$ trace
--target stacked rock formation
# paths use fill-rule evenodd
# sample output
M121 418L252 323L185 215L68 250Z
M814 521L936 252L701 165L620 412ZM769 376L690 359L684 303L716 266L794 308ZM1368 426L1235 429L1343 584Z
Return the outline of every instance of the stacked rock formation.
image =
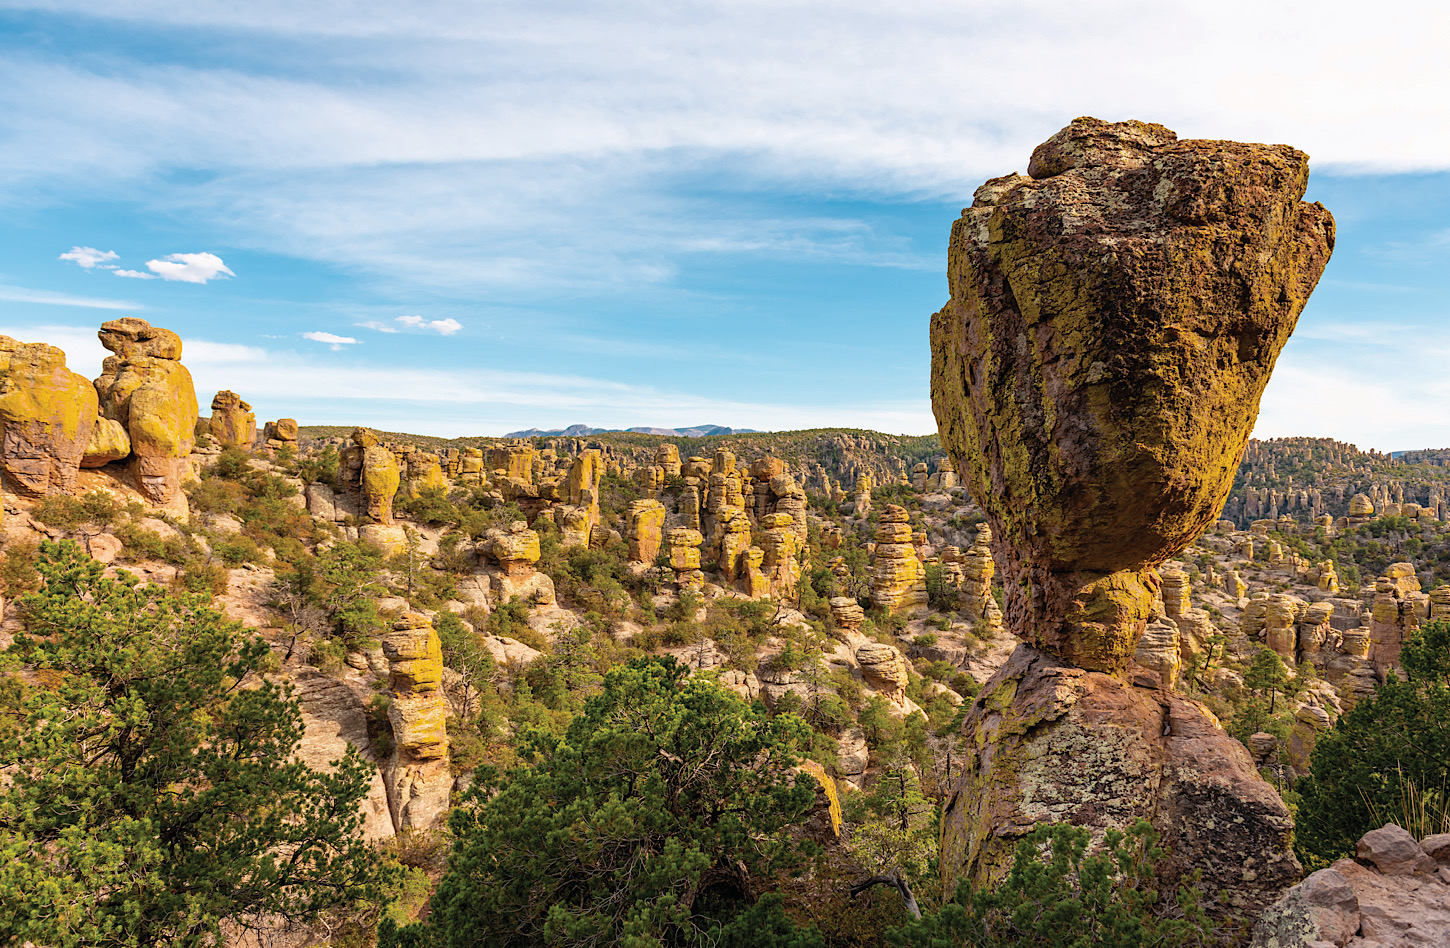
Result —
M854 489L853 514L857 519L865 519L870 512L872 501L872 494L875 484L875 477L868 473L863 473L857 477Z
M875 539L871 600L874 605L892 614L907 614L923 611L927 606L928 600L925 579L925 569L917 553L907 511L899 505L888 504L881 513Z
M224 389L215 395L211 404L212 415L208 424L208 432L223 448L249 448L256 439L256 421L250 405L234 392Z
M961 558L962 580L959 597L963 610L973 621L976 634L984 638L992 638L1002 628L1002 612L992 591L992 580L995 573L995 567L990 547L992 529L984 522L978 526L976 538L973 545Z
M553 605L556 600L554 585L550 577L535 568L541 554L540 539L537 532L529 528L526 521L514 521L507 529L495 528L487 532L480 546L481 552L497 565L497 570L490 578L490 588L495 603L505 603L517 598L532 605Z
M395 829L430 829L438 823L448 807L452 781L449 763L449 745L446 727L447 707L442 690L443 668L440 639L425 615L408 613L381 637L382 650L388 661L392 701L388 710L396 748L384 776Z
M856 599L842 596L830 598L829 605L833 620L839 629L849 634L858 633L864 624L865 618L864 611Z
M1398 563L1389 565L1384 575L1377 578L1369 628L1371 647L1371 658L1378 678L1383 681L1387 672L1397 666L1402 645L1430 613L1430 597L1422 592L1413 563Z
M682 590L692 589L697 590L702 586L704 577L701 571L700 546L704 539L699 531L689 528L675 528L668 533L670 564L675 573L677 585Z
M6 486L31 497L74 492L78 470L92 446L106 458L100 464L125 457L129 452L129 438L123 426L113 423L102 430L102 438L96 439L98 396L90 381L66 368L64 351L46 344L24 344L0 335L0 425L4 425L0 443L0 468L6 476Z
M186 457L192 452L199 413L193 381L187 369L180 363L182 344L178 334L131 317L105 322L98 334L101 344L114 354L104 359L101 376L94 381L100 417L116 424L103 426L109 430L107 449L91 457L95 467L108 462L100 459L114 455L120 447L120 435L123 430L129 443L127 454L140 491L156 504L165 504L179 496Z
M1011 175L985 183L953 229L949 257L950 303L931 320L933 404L943 442L990 522L1004 580L1007 628L1027 641L983 688L963 723L972 752L943 817L941 859L947 892L961 873L982 881L1005 871L1017 837L1038 822L1068 820L1099 834L1143 816L1155 823L1170 852L1168 877L1201 868L1206 892L1224 892L1235 910L1262 908L1298 877L1289 813L1243 749L1199 706L1167 692L1131 686L1124 678L1155 604L1156 568L1195 539L1222 509L1275 360L1328 259L1334 223L1322 206L1302 203L1308 158L1290 147L1179 140L1163 126L1078 119L1035 150L1026 175Z
M263 438L269 447L295 446L299 437L298 422L293 418L282 418L275 421L265 422L263 430Z
M769 595L782 600L794 598L801 576L800 551L793 516L783 513L772 513L760 520L764 531L762 539L763 563L762 568L767 585Z

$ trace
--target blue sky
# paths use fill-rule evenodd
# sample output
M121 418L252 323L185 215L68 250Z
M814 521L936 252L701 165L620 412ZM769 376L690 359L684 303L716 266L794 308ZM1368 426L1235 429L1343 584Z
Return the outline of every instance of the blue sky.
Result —
M931 431L926 320L945 299L945 243L952 222L982 179L1024 167L1032 147L1079 114L1161 121L1183 136L1290 142L1313 156L1310 198L1324 201L1339 219L1339 247L1264 397L1259 435L1320 434L1386 450L1450 445L1446 263L1450 261L1450 130L1441 50L1448 14L1428 4L1401 4L1365 18L1359 6L1237 3L754 3L486 3L78 2L0 4L0 333L66 347L73 370L98 374L97 323L131 313L180 332L203 400L220 387L236 389L264 416L462 436L531 427L723 424L764 430L837 424L919 434Z

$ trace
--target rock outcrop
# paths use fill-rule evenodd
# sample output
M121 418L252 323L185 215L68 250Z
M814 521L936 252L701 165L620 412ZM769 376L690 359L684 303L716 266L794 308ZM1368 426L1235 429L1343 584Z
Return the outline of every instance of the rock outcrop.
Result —
M1364 836L1357 845L1356 859L1345 858L1310 875L1262 914L1253 931L1251 948L1418 948L1450 944L1450 834L1428 837L1420 842L1396 824L1389 824Z
M225 390L217 393L211 404L212 413L208 427L209 433L225 448L249 448L256 439L256 421L250 405L234 392Z
M94 383L99 399L99 414L126 429L131 445L131 462L140 490L156 504L169 503L180 491L186 460L194 446L199 410L190 372L180 363L182 344L177 334L132 317L105 322L98 334L101 344L114 354L104 359L101 376Z
M1308 158L1290 147L1180 140L1163 126L1078 119L1034 151L1028 173L987 181L953 228L949 257L950 303L932 318L932 395L943 443L992 527L997 563L1004 571L1006 627L1026 642L980 691L963 724L971 751L942 823L942 869L947 892L961 874L984 882L1006 871L1016 839L1037 822L1068 821L1090 827L1095 837L1145 816L1157 827L1172 855L1164 873L1171 878L1202 868L1204 891L1223 894L1231 911L1253 911L1270 903L1298 877L1289 811L1206 708L1164 691L1154 675L1132 686L1125 679L1157 600L1158 567L1200 535L1224 506L1269 374L1332 250L1334 221L1320 205L1302 203Z
M627 511L626 530L630 561L650 565L654 565L663 541L663 528L667 515L667 510L659 501L651 499L633 501Z
M1077 668L1044 651L1023 644L981 690L964 723L968 750L961 777L943 813L941 862L947 892L964 873L979 879L999 879L1010 865L1017 840L1039 822L1067 822L1087 827L1098 841L1108 829L1125 827L1141 816L1154 824L1170 854L1164 871L1172 881L1201 868L1206 893L1224 892L1237 913L1261 910L1298 879L1300 868L1290 849L1293 821L1274 789L1258 775L1249 753L1201 705L1162 689L1129 684L1110 674Z
M63 350L44 344L24 344L0 335L0 445L0 469L5 473L6 485L24 495L41 496L74 492L78 471L92 442L97 420L97 394L88 379L68 370ZM102 438L116 438L115 430L107 426Z
M446 811L453 780L450 770L446 699L442 691L443 665L440 641L427 616L412 613L395 623L392 630L382 636L382 648L388 662L392 701L388 710L396 748L384 776L394 823L397 830L434 828Z

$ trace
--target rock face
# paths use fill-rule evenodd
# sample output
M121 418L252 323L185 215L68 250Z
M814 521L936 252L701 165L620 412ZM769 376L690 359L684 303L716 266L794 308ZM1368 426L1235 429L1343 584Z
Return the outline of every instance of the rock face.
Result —
M241 399L235 392L225 390L217 393L211 404L212 415L209 424L209 432L223 447L240 448L250 447L256 439L256 421L250 405Z
M944 444L992 524L1005 581L1007 627L1082 666L1108 670L1124 668L1151 609L1155 582L1151 572L1213 523L1227 496L1269 374L1329 256L1334 236L1333 219L1320 205L1300 202L1308 176L1307 156L1289 147L1181 140L1163 126L1078 119L1034 151L1027 176L1012 175L985 183L953 229L949 254L950 303L931 320L933 404Z
M1253 932L1252 948L1292 948L1330 946L1337 948L1412 948L1450 944L1450 836L1431 836L1418 843L1408 832L1392 823L1366 834L1357 845L1357 859L1343 859L1305 878L1261 916Z
M943 820L941 864L947 892L962 874L984 882L1005 872L1017 838L1038 822L1069 821L1101 834L1145 816L1158 828L1171 854L1167 877L1202 868L1204 892L1224 894L1224 910L1251 911L1267 905L1298 877L1289 812L1243 750L1205 708L1156 687L1135 687L1124 682L1157 599L1158 567L1199 536L1223 508L1270 372L1333 248L1333 220L1321 206L1302 203L1308 158L1290 147L1179 140L1163 126L1078 119L1034 151L1027 176L1012 175L985 183L954 227L949 252L950 303L931 319L932 395L942 441L992 526L995 558L1004 571L1006 627L1026 641L980 692L963 724L971 752ZM1142 657L1161 666L1171 665L1171 632L1167 622Z
M180 362L182 343L178 334L131 317L105 322L98 334L101 344L114 354L103 361L102 375L95 380L100 414L124 427L130 439L131 461L140 489L153 503L168 503L179 493L186 457L192 452L199 413L193 381L188 370Z
M998 878L1009 868L1016 841L1038 822L1068 822L1089 828L1097 841L1109 828L1122 828L1141 816L1156 825L1170 854L1165 873L1171 880L1201 868L1206 893L1225 892L1235 910L1256 911L1269 904L1299 877L1299 866L1290 849L1293 821L1273 788L1260 778L1247 751L1200 706L1173 693L1129 685L1115 676L1074 667L1051 654L1023 645L982 689L964 721L964 732L973 737L961 777L943 815L941 864L947 892L964 873L979 879Z
M395 623L393 629L382 637L382 648L388 662L392 697L389 713L396 748L385 775L389 803L396 829L428 829L435 825L446 811L453 780L450 772L445 699L442 689L443 667L440 641L427 616L411 613Z
M21 493L34 496L74 492L80 465L92 441L97 419L97 394L89 380L67 369L63 350L44 344L24 344L0 335L0 423L3 427L3 437L0 441L0 465L8 484ZM115 432L107 427L106 436L115 437Z

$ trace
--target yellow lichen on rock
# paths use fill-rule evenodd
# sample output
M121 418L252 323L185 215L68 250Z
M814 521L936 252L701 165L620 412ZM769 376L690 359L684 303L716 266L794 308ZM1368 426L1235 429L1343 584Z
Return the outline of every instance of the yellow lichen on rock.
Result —
M44 344L21 344L2 336L7 365L0 383L0 424L3 428L3 439L0 443L0 465L11 484L21 492L35 496L73 492L80 464L93 433L97 416L97 395L87 379L68 370L63 350Z
M933 402L943 443L992 524L1004 571L1007 626L1033 642L1117 670L1129 659L1147 613L1126 601L1114 606L1124 625L1088 649L1068 644L1079 632L1068 604L1098 597L1083 590L1119 570L1138 574L1167 560L1214 521L1226 498L1270 372L1331 252L1334 222L1321 205L1301 203L1308 172L1306 156L1290 147L1180 140L1163 126L1079 119L1034 151L1030 176L1012 175L985 183L953 229L949 254L950 303L931 320ZM1141 577L1113 584L1122 593L1145 584Z
M229 389L217 392L211 404L212 413L209 425L209 433L225 448L249 448L256 439L256 421L250 405Z
M98 335L102 345L115 354L103 360L102 373L94 382L101 415L124 426L130 439L132 465L142 492L155 503L167 503L179 494L186 459L195 445L199 409L190 372L179 362L182 350L180 337L169 330L151 326L146 321L130 317L103 323Z

